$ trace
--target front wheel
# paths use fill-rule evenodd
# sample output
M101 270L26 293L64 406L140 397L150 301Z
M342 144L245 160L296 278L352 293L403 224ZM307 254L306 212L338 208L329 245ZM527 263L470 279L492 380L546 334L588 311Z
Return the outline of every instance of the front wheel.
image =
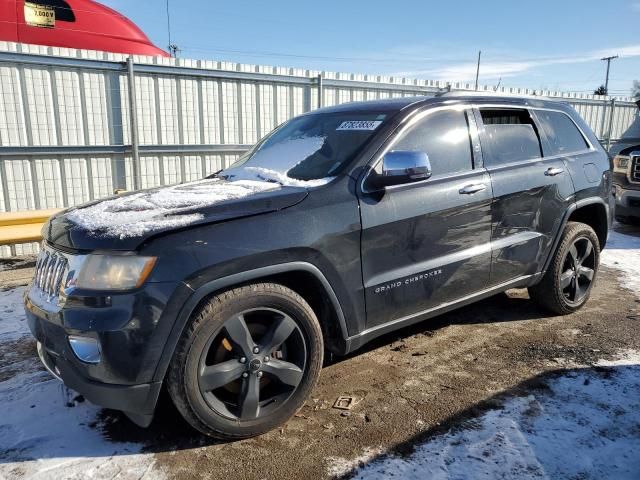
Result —
M538 284L529 288L530 297L542 306L556 314L565 315L577 311L587 302L594 284L599 264L600 248L598 237L592 228L585 224L577 222L569 222L566 227L561 241L555 253L548 270Z
M170 366L167 383L170 394L178 410L191 425L206 435L227 440L245 438L261 434L286 422L303 404L318 379L323 359L323 343L320 325L312 309L300 295L280 284L264 283L237 288L215 296L196 312L180 340Z

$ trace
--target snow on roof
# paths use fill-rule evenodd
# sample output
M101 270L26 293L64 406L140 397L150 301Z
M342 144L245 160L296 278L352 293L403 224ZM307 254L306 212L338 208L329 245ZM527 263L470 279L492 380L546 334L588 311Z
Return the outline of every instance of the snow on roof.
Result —
M208 179L184 184L171 186L145 192L137 193L104 201L85 207L74 209L67 213L67 218L80 227L103 236L122 238L139 236L154 230L183 227L203 219L203 215L193 211L198 208L209 206L226 201L239 199L251 195L280 188L279 184L271 182L244 180L229 182L224 182L219 179Z

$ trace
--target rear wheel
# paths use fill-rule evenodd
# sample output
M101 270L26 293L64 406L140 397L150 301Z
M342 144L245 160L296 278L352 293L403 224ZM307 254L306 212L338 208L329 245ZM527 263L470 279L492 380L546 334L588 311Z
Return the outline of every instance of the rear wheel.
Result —
M196 313L177 346L168 375L168 389L177 408L191 425L203 433L217 438L236 439L259 435L287 421L303 404L318 378L323 358L323 345L321 331L317 318L307 302L295 292L281 285L265 283L252 285L232 290L214 297Z
M577 311L587 302L594 284L599 264L600 247L598 237L590 226L577 222L569 222L566 227L561 242L555 253L549 268L539 284L529 288L530 297L544 307L557 314L564 315Z

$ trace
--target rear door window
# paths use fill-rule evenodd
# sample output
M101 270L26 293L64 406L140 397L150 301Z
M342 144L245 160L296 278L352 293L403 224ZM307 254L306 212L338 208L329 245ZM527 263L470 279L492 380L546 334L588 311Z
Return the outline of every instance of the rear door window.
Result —
M544 110L536 110L536 115L541 128L545 135L548 145L545 145L544 152L545 156L561 155L584 150L590 147L589 145L573 121L565 114L561 112Z
M510 163L530 160L542 157L542 149L537 129L527 109L495 109L489 108L480 110L484 133L484 142L483 147L486 151L485 162L486 166L497 166Z

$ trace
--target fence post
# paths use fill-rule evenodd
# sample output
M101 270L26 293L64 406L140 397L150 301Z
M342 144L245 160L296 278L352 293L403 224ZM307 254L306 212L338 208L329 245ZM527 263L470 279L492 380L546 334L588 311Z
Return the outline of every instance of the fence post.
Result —
M130 137L132 154L133 170L133 177L134 190L139 190L141 186L140 178L141 174L140 165L138 132L137 109L135 82L135 74L134 69L133 56L129 56L127 59L128 82L130 121Z
M603 101L602 108L602 113L601 117L600 128L597 134L598 137L602 140L604 140L607 109L608 103L606 99L606 97Z
M317 77L318 97L317 105L319 109L323 107L323 80L322 73L319 73Z
M613 121L615 110L616 99L614 97L611 101L611 111L609 121L609 122L606 148L608 152L610 150L613 125Z

